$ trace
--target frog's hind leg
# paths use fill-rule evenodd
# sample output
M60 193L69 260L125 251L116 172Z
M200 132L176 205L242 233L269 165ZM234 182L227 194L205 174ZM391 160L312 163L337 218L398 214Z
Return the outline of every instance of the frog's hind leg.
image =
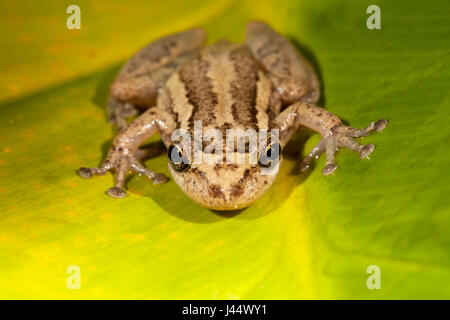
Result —
M255 58L259 61L266 70L280 95L284 105L288 105L299 101L303 101L311 103L316 103L320 96L320 84L318 76L311 65L298 51L289 41L263 22L252 21L247 24L245 42Z
M108 103L108 115L111 122L117 124L119 129L123 128L126 124L126 118L137 114L139 110L136 106L143 109L149 108L156 105L156 98L158 91L164 84L168 77L174 72L177 67L185 61L200 48L205 44L206 36L204 29L195 28L190 30L162 38L149 44L140 50L123 66L114 82L110 88L110 97Z
M367 158L376 148L373 144L362 145L356 142L353 138L365 137L371 132L381 132L386 126L388 122L384 119L373 122L366 127L361 129L343 125L339 118L327 110L305 102L300 102L292 105L282 112L276 119L277 125L280 131L280 142L283 147L295 131L301 126L305 126L311 129L319 132L322 136L321 140L303 160L300 167L301 171L308 169L312 161L325 151L326 155L326 164L322 171L323 175L328 175L334 172L338 167L335 163L335 156L338 147L348 148L359 153L361 159Z
M109 122L116 125L119 131L127 125L127 118L134 116L138 114L138 109L132 104L128 102L121 102L114 98L115 97L110 96L108 100L107 111Z

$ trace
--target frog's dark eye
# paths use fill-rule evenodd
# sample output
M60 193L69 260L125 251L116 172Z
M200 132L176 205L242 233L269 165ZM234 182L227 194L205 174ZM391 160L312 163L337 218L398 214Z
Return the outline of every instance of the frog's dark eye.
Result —
M260 152L258 161L261 166L265 167L269 167L273 164L277 162L281 153L281 149L280 144L276 141L272 141L274 142L269 142L265 148Z
M182 172L188 169L190 165L190 158L188 154L188 151L186 150L185 149L181 143L176 143L178 144L172 144L168 149L168 155L169 161L174 170L178 172Z

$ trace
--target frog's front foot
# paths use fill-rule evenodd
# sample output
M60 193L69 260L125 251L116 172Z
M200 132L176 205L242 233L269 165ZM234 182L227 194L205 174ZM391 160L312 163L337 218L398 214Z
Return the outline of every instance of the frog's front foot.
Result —
M127 152L123 149L119 150L112 149L102 166L97 168L95 167L87 168L83 167L78 170L78 175L83 178L89 179L94 175L103 175L108 171L115 171L115 186L107 190L108 195L115 198L122 198L126 196L126 192L122 189L125 182L126 174L130 171L147 176L148 178L152 180L154 184L160 184L164 183L168 180L165 175L152 171L140 164L138 160L132 154Z
M335 154L339 147L344 147L359 152L361 159L367 158L371 154L375 148L374 144L361 145L354 140L354 138L365 137L372 131L380 132L384 129L388 120L382 119L376 122L373 122L365 128L361 129L351 127L340 124L332 128L327 136L322 138L321 140L303 160L300 167L300 171L306 171L309 167L313 159L317 158L321 153L325 152L327 157L326 164L322 171L323 175L328 175L334 172L339 167L334 163Z

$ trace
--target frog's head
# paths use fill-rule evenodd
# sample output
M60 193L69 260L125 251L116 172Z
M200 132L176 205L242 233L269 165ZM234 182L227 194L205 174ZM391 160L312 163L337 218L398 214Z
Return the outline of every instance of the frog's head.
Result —
M235 163L227 163L226 159L238 159L238 152L234 151L217 154L207 154L201 152L201 156L209 156L208 161L192 161L191 157L185 156L189 153L189 148L181 142L170 145L168 149L169 169L175 181L190 198L202 206L215 210L235 210L247 207L264 194L272 184L275 179L282 160L279 144L272 143L257 149L257 161L250 161L250 153L248 150L243 157L247 161L235 161Z

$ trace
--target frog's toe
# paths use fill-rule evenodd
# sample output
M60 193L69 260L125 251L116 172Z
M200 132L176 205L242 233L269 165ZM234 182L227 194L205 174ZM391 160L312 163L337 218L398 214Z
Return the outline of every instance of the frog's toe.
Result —
M147 168L140 164L137 160L133 158L130 162L130 169L139 174L142 174L146 176L150 179L151 179L154 184L160 184L164 183L168 181L168 178L163 174L155 172Z
M85 179L89 179L90 178L94 175L104 175L105 173L108 169L107 167L93 168L94 167L90 168L82 167L77 171L77 174L81 177Z
M387 120L385 119L382 119L378 120L375 124L375 128L373 129L377 132L380 132L381 131L385 128L387 124Z
M168 180L168 179L164 174L160 174L158 173L153 176L152 180L155 185L166 183Z
M300 172L304 172L308 170L313 160L319 157L319 155L325 151L325 141L322 139L312 150L302 161L300 165Z
M79 176L85 179L88 179L92 177L92 174L90 169L85 167L81 167L77 172Z
M367 158L370 154L374 151L375 147L373 144L363 145L360 151L360 158L363 159Z
M365 137L369 135L372 131L378 132L382 131L387 125L387 120L385 119L381 119L379 120L371 123L366 127L362 129L357 128L349 126L339 125L331 129L334 135L335 134L339 134L354 138Z
M122 188L118 187L112 187L107 190L107 194L112 197L115 198L123 198L127 195L125 191Z
M333 163L334 164L328 164L323 168L322 173L322 174L326 176L327 175L329 175L336 171L338 167L337 165Z

